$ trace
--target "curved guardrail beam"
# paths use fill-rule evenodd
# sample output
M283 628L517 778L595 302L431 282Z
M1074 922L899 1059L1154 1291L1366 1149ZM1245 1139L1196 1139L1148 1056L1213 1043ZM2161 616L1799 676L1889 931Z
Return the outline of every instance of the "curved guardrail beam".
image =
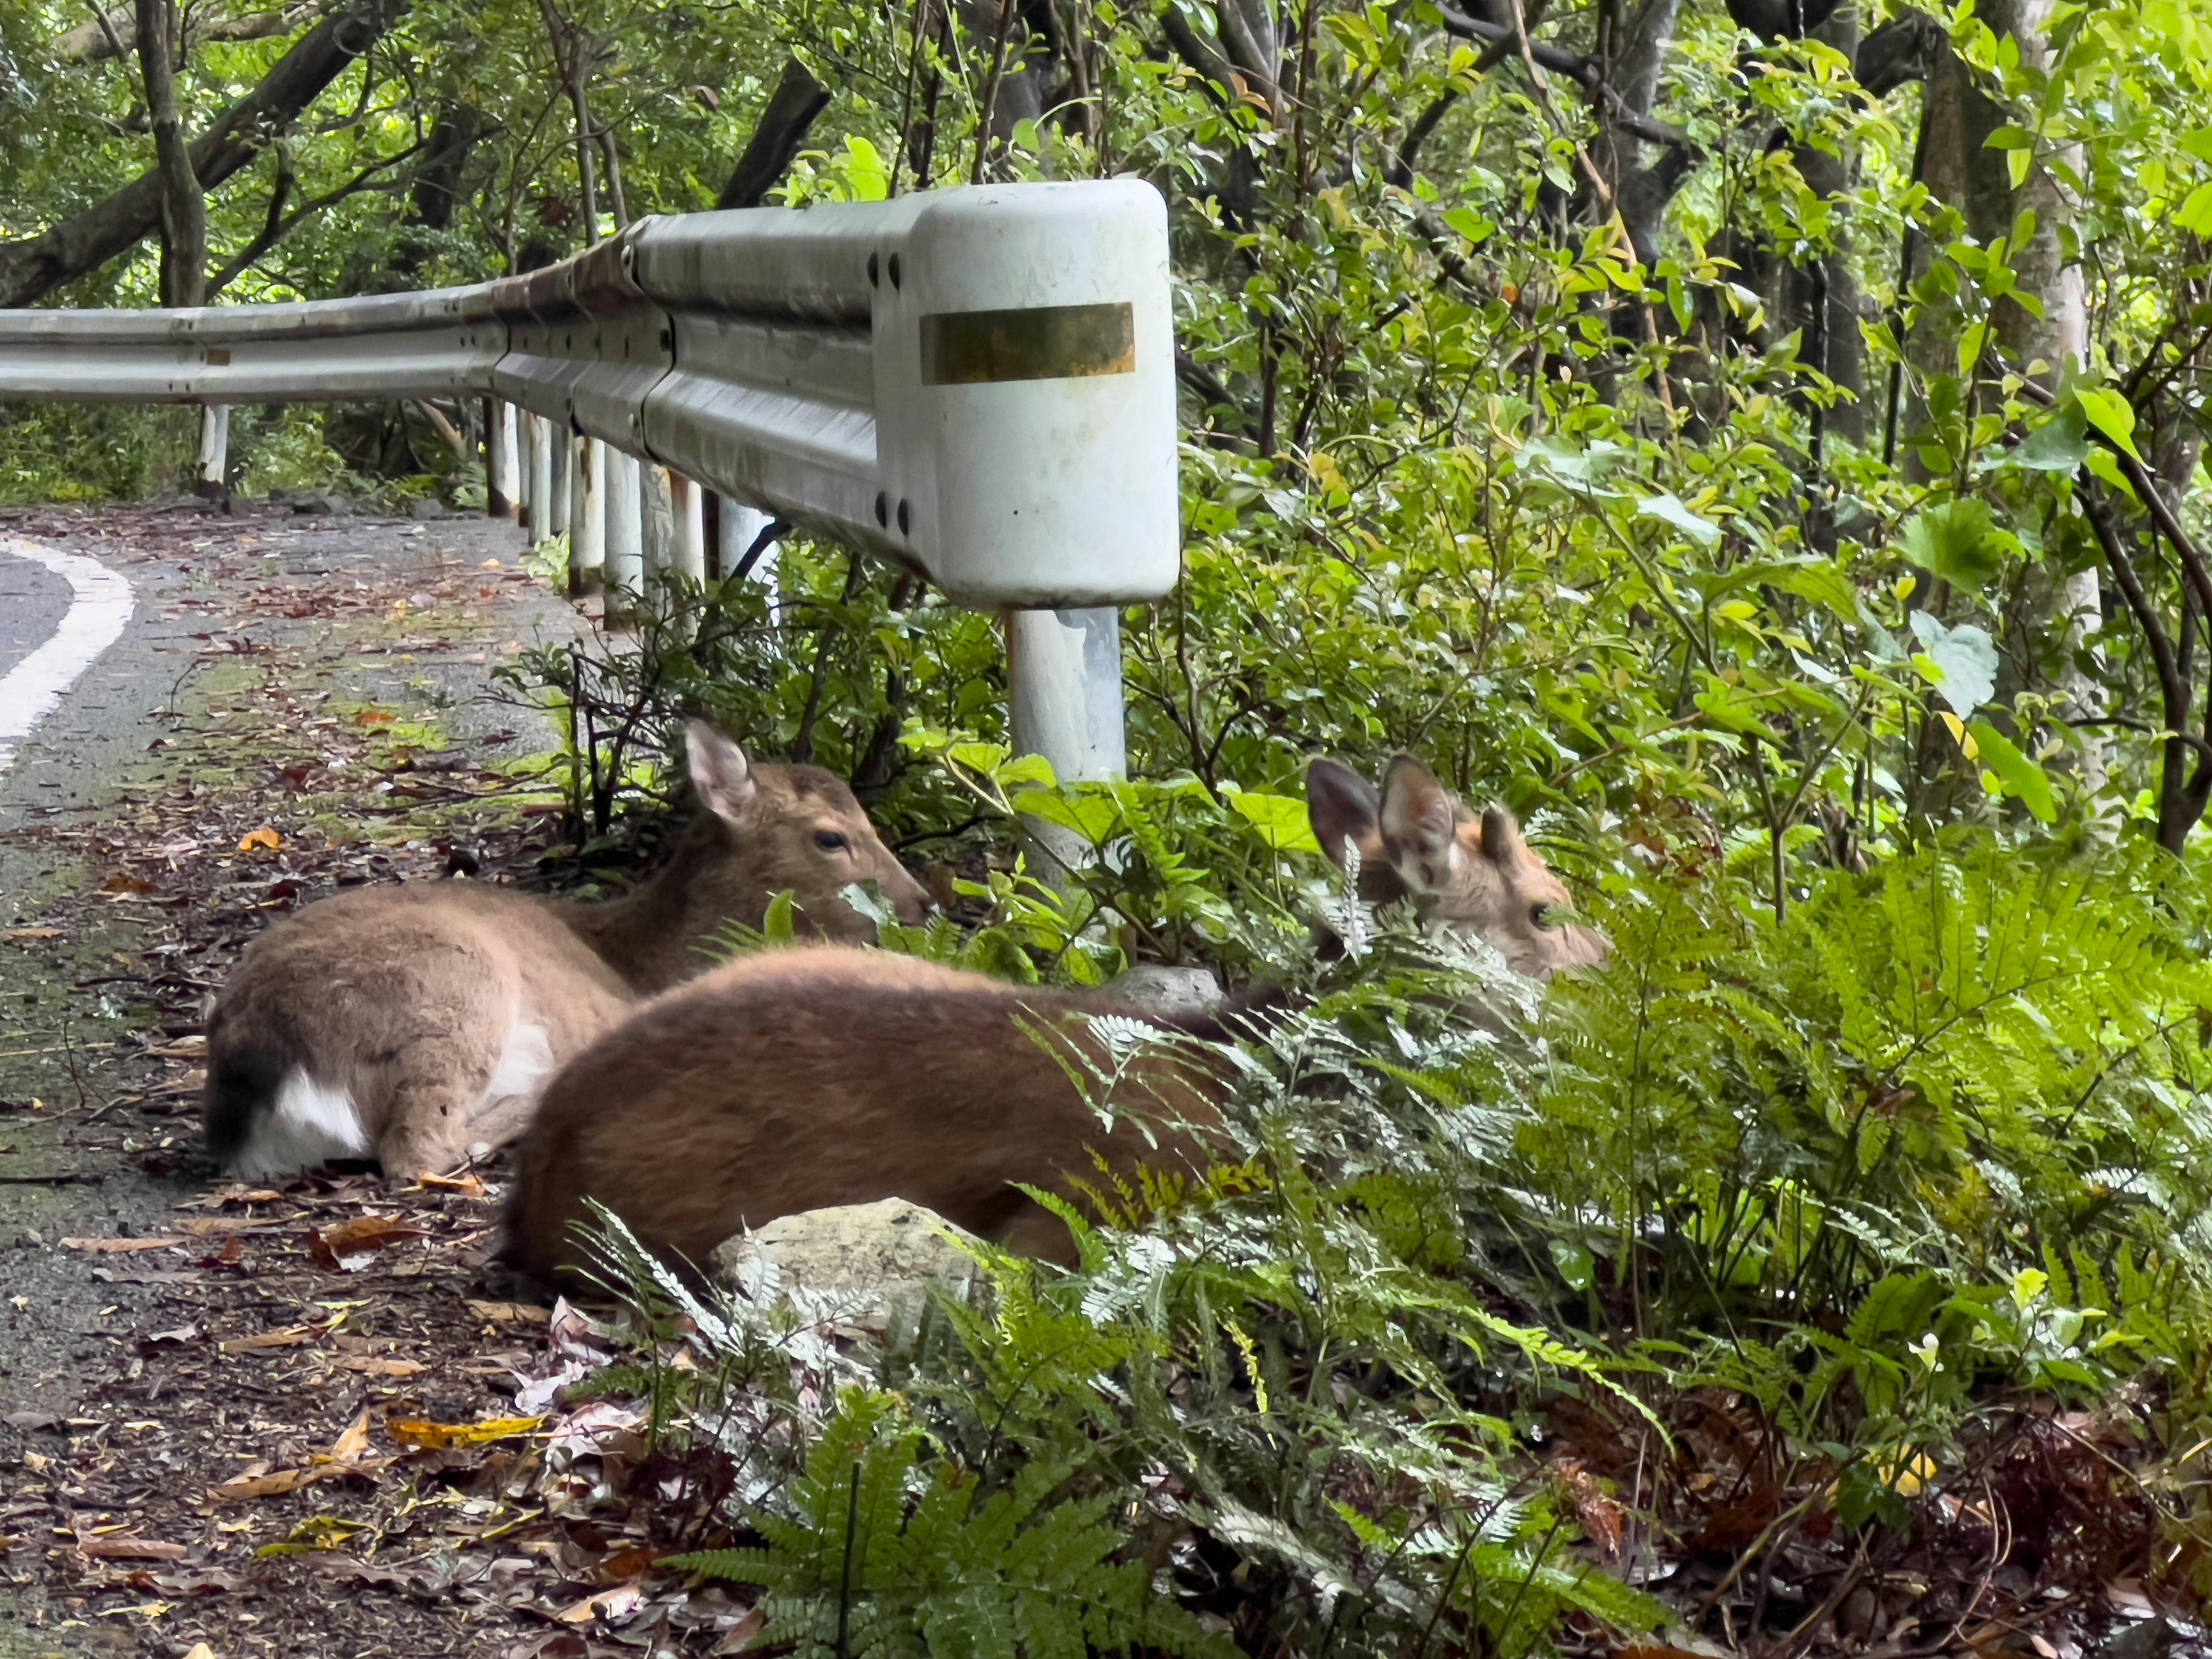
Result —
M975 187L810 210L761 209L647 219L563 264L470 288L304 303L161 311L0 311L0 398L223 404L489 394L672 468L723 495L913 567L957 602L981 608L1097 607L1149 600L1170 590L1179 568L1170 284L1164 203L1141 182L1111 181Z

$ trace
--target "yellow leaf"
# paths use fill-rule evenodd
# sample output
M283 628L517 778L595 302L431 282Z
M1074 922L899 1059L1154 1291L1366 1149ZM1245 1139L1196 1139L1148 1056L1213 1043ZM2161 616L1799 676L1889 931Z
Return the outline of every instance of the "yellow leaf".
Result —
M1910 1498L1919 1495L1927 1483L1934 1480L1938 1473L1936 1467L1925 1453L1916 1453L1901 1468L1894 1464L1884 1464L1880 1471L1882 1482L1902 1497Z
M282 836L272 826L264 823L245 836L239 844L240 852L249 852L264 848L272 851L279 850L283 845Z
M1959 744L1964 757L1970 761L1978 758L1978 744L1962 720L1956 715L1948 711L1937 711Z
M441 1449L448 1447L483 1444L529 1434L540 1427L545 1419L540 1417L494 1419L473 1425L448 1425L418 1419L396 1419L386 1424L386 1433L400 1443L421 1449Z

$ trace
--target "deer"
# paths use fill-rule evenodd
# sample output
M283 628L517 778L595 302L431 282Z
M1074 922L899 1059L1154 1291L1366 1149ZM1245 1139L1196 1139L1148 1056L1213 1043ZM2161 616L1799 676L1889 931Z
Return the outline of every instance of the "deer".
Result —
M644 999L710 967L708 946L732 923L760 927L775 894L791 892L807 932L830 940L873 940L876 927L841 896L848 886L872 879L903 921L921 922L931 907L925 890L884 843L847 784L818 766L758 763L703 720L686 723L686 765L696 809L659 872L623 896L596 902L568 901L469 882L411 883L349 891L312 904L254 939L214 1000L210 1012L204 1125L208 1151L236 1177L269 1181L340 1158L376 1158L390 1182L445 1174L511 1141L528 1121L544 1084Z
M1203 1169L1227 1077L1181 1044L1115 1071L1093 1018L1110 1013L1218 1042L1233 1036L1242 1015L1226 1009L1169 1017L1102 995L1017 985L880 951L819 946L763 952L729 963L644 1005L554 1078L517 1152L504 1221L503 1260L525 1278L543 1281L584 1264L574 1231L592 1199L621 1218L645 1249L687 1274L742 1229L805 1211L902 1198L1011 1251L1068 1266L1074 1259L1068 1230L1017 1183L1046 1188L1102 1157L1114 1168L1164 1155ZM1570 896L1502 806L1469 813L1417 759L1398 757L1379 790L1335 761L1315 760L1306 778L1310 818L1325 849L1341 869L1357 848L1359 895L1371 904L1412 897L1432 922L1480 934L1521 974L1537 978L1605 958L1602 936L1569 920ZM1071 1077L1079 1059L1113 1085L1095 1104ZM1134 1103L1157 1120L1150 1131L1124 1109Z

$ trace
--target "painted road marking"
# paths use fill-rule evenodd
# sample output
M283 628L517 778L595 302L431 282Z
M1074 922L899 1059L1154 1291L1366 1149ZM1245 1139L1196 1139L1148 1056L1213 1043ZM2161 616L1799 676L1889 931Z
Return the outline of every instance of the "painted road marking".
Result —
M0 537L0 553L38 562L69 581L74 597L70 609L51 636L0 679L0 773L5 773L23 738L53 709L76 679L118 638L133 613L135 600L130 586L123 576L90 557L68 553L19 538Z

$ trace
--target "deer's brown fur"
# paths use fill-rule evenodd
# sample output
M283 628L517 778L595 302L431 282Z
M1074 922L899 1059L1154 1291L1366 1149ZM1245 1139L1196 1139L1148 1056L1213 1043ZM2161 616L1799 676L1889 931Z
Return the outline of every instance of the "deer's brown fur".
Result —
M634 891L614 901L585 905L458 882L362 889L313 905L255 940L217 998L210 1020L205 1125L210 1149L238 1175L264 1179L337 1157L377 1156L393 1179L450 1169L476 1146L502 1144L521 1130L547 1078L625 1014L638 998L672 986L709 965L702 947L732 921L759 926L773 894L792 889L808 926L832 939L872 938L873 927L838 897L846 884L872 878L908 920L925 915L927 895L880 841L847 786L817 767L756 765L718 732L693 721L687 743L692 785L701 807L664 868Z
M1116 1084L1115 1127L1109 1133L1060 1059L1033 1034L1049 1026L1088 1054L1098 1052L1082 1016L1115 1011L1190 1029L1093 997L1020 987L883 953L816 947L769 953L728 965L643 1006L555 1079L521 1146L507 1220L508 1262L537 1278L577 1260L571 1231L592 1198L622 1218L648 1249L702 1266L713 1248L743 1228L811 1209L904 1197L981 1236L1053 1259L1067 1259L1066 1231L1012 1183L1047 1188L1093 1173L1090 1147L1119 1167L1200 1163L1208 1127L1218 1124L1207 1073L1172 1053L1141 1060ZM1509 813L1466 814L1417 762L1400 761L1380 793L1343 767L1317 761L1308 779L1315 828L1341 863L1346 839L1363 849L1362 891L1374 902L1416 893L1437 921L1480 930L1522 971L1539 974L1602 956L1597 936L1537 913L1565 907L1567 891L1527 848ZM1125 1115L1132 1105L1168 1125L1156 1150Z

